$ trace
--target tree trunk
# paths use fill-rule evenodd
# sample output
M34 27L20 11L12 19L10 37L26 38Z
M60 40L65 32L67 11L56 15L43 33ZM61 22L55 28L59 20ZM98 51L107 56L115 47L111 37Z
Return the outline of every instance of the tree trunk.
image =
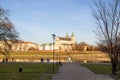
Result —
M114 61L112 61L112 75L116 75L117 63Z

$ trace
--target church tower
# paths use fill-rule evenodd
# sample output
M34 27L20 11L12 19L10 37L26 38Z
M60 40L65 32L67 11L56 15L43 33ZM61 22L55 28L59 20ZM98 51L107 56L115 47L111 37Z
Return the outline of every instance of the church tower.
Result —
M72 43L75 44L75 37L74 32L72 32L71 39Z
M69 38L68 31L66 34L66 38Z

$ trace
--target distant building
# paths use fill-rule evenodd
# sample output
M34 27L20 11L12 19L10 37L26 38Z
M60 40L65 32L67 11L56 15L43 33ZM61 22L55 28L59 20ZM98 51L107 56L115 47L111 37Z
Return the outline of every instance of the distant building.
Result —
M67 32L65 37L61 37L57 36L55 39L54 50L68 51L72 50L72 48L75 44L76 42L74 33L72 33L70 37L68 34ZM44 44L40 45L43 47L43 50L53 50L53 44L51 43L46 43L48 44Z
M31 42L23 41L19 41L19 42L12 44L12 51L20 51L27 52L25 51L35 50L39 48L38 44Z
M16 41L10 41L10 40L6 42L8 43L7 45L4 41L0 41L0 50L4 51L5 50L10 50L16 52L17 51L21 51L26 52L27 51L39 49L37 48L39 47L38 44L31 42L24 41L20 41L14 42ZM8 44L9 44L9 45L8 46Z
M12 41L8 41L10 45L11 49L11 50L15 52L20 51L24 52L32 50L42 50L49 51L53 50L53 43L47 43L40 45L37 44L32 42L24 41L19 40L19 41L16 42ZM76 42L74 33L73 33L69 36L67 32L65 36L66 37L58 37L60 36L55 37L55 39L54 50L67 51L71 51L72 50L74 45L75 45ZM0 41L0 49L3 50L8 49L8 45L5 45L7 44L3 41Z
M65 37L56 37L55 42L55 46L59 46L60 50L68 51L73 49L72 48L75 43L76 42L74 33L72 33L70 37L68 34L68 32Z

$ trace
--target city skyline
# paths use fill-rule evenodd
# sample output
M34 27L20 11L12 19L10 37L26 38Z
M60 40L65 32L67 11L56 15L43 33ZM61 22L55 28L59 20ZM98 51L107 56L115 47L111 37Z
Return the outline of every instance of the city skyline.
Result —
M91 9L90 5L92 4L92 0L44 0L46 1L38 0L1 0L0 3L1 7L5 8L3 9L8 9L9 11L10 16L9 16L11 21L12 21L15 26L16 30L20 33L20 39L22 39L26 41L29 41L41 44L42 43L52 42L52 38L51 34L56 34L56 36L60 36L64 37L66 35L67 31L70 36L73 31L75 34L77 43L78 42L83 42L83 41L89 44L94 45L97 40L95 36L93 31L95 26L93 18L91 13Z

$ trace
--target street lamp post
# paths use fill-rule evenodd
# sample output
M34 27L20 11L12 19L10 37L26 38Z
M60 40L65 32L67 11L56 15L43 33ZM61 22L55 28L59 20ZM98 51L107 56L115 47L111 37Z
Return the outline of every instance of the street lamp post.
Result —
M54 49L55 39L56 35L54 34L52 34L53 42L53 73L54 71Z
M60 53L61 47L59 45L59 66L60 64Z

